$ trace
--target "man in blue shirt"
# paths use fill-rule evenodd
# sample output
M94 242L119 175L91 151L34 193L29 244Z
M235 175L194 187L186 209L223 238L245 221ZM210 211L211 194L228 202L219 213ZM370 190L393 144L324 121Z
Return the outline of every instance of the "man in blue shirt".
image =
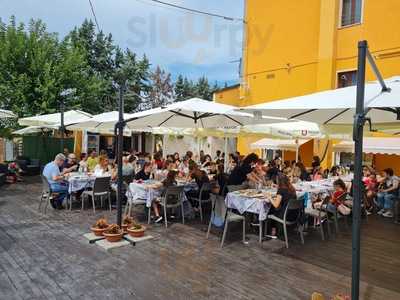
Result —
M71 168L67 168L60 172L60 169L63 165L66 159L64 154L61 153L56 155L54 161L50 162L44 167L43 171L43 175L48 181L50 185L52 192L60 195L55 199L51 200L51 205L55 208L60 209L62 208L62 204L68 192L68 186L64 179L63 175L72 171Z

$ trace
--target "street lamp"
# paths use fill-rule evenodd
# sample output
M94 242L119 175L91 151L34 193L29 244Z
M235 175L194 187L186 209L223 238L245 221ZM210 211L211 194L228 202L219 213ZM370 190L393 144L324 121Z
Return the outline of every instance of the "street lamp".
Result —
M61 120L60 124L61 138L61 152L63 152L64 148L64 139L65 129L64 118L65 100L66 98L76 93L76 89L71 88L63 90L60 94L61 100L60 104Z

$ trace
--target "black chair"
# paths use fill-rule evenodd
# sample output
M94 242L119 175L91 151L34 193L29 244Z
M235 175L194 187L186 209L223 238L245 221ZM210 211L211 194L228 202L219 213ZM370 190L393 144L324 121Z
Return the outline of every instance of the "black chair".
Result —
M301 198L300 200L296 199L290 199L285 209L284 214L282 219L277 216L273 215L268 215L267 220L272 220L279 223L283 226L286 248L289 248L288 238L287 231L287 226L291 226L296 225L301 239L302 244L304 244L303 226L302 222L301 224L304 208L304 202ZM288 214L294 211L298 214L295 219L294 216L292 221L288 220ZM267 221L265 231L267 232Z
M167 228L167 209L170 208L174 208L181 207L182 223L183 225L185 221L184 216L183 198L184 190L184 186L171 186L167 188L164 197L161 198L160 206L161 205L163 207L165 228Z
M203 213L202 204L207 203L211 203L210 195L212 188L211 184L209 183L203 183L203 184L199 192L198 198L196 197L191 197L191 200L199 203L199 207L200 217L201 223L203 220ZM208 194L208 198L207 196Z
M89 197L93 198L92 199L93 211L95 214L95 198L100 198L101 202L101 206L103 206L103 197L106 197L109 203L109 208L110 212L112 210L111 206L110 189L110 185L111 177L97 177L94 182L94 185L92 190L85 190L82 194L82 206L81 210L83 210L84 206L84 200Z

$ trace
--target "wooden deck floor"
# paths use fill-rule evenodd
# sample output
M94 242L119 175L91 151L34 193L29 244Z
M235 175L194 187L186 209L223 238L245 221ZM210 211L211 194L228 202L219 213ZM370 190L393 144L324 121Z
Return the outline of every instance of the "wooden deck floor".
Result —
M90 245L82 236L98 216L106 214L112 221L116 216L103 211L94 216L91 211L55 212L50 207L47 216L37 212L37 205L41 187L39 183L25 183L0 188L0 299L216 299L309 299L312 291L319 291L327 295L338 293L349 293L350 287L351 257L350 233L344 233L333 239L323 242L319 238L318 232L308 234L305 246L295 242L289 250L284 249L280 241L265 242L261 248L257 243L256 236L251 236L249 245L243 245L233 234L225 249L219 250L219 235L213 235L209 240L205 239L204 226L199 224L174 224L167 230L163 227L153 227L149 230L155 239L138 244L134 247L125 247L106 252L94 245ZM400 299L400 227L380 219L371 218L369 224L363 225L362 258L362 299Z

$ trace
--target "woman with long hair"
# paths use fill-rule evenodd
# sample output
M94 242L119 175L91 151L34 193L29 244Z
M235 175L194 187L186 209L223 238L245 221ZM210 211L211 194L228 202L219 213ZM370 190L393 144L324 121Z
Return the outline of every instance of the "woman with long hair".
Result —
M252 169L254 165L255 165L259 158L257 154L253 153L250 153L242 162L242 163L234 168L229 177L228 182L229 185L240 185L247 181L247 175L252 172Z
M270 213L282 219L284 215L286 208L290 200L297 199L296 190L290 182L290 180L287 176L283 174L279 174L277 178L278 189L275 197L271 199L271 203L272 207L271 208ZM287 220L292 221L299 216L299 212L295 211L290 211L289 215L287 215ZM271 237L276 238L276 224L273 224L271 232Z

